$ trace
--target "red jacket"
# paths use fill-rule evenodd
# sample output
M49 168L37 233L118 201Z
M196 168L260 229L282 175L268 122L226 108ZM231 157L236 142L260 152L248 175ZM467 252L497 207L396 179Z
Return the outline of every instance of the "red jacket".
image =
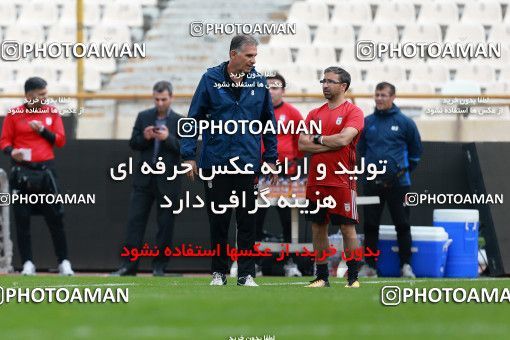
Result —
M296 161L304 157L303 153L298 148L299 134L287 134L277 134L277 143L278 159L282 165L284 163L286 157L289 162ZM289 126L289 122L293 120L294 126L294 130L297 129L299 122L304 120L299 111L292 105L286 102L282 102L279 106L274 109L275 117L276 122L281 121L284 126ZM289 175L294 175L296 171L296 163L290 165L289 170ZM262 143L262 154L264 151L264 146Z
M36 113L28 112L25 104L21 106L11 109L4 120L0 141L0 149L4 150L9 147L16 148L27 148L32 150L32 157L31 162L41 162L54 159L53 144L52 144L29 126L29 122L33 120L40 121L46 129L55 135L55 139L54 146L59 147L64 146L66 142L65 131L63 125L62 119L56 108L52 106L45 105L38 109Z

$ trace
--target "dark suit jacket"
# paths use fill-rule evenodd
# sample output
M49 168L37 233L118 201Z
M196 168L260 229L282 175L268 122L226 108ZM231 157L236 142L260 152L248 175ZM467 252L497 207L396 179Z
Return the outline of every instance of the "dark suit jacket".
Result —
M144 161L154 168L152 161L154 150L154 140L145 140L143 132L146 127L151 125L155 126L157 117L157 111L155 107L147 110L140 112L137 117L129 144L132 149L140 152L140 158L134 170L133 186L145 188L149 187L151 176L156 176L159 190L164 194L174 197L180 193L181 179L182 175L180 175L173 181L168 181L166 177L173 174L174 165L181 165L180 150L180 144L177 132L178 121L182 116L171 110L166 120L166 126L169 131L169 135L167 139L161 142L159 150L158 157L162 157L165 164L166 170L165 174L161 175L142 174L140 169Z

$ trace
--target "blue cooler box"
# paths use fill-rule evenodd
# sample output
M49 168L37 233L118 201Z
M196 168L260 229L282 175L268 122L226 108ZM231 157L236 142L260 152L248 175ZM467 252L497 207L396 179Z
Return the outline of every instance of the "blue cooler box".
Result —
M453 242L449 248L445 270L445 277L461 277L472 278L478 276L478 242L479 214L478 210L460 209L435 209L433 212L433 222L434 226L440 226L444 228Z
M444 229L440 227L422 226L411 226L412 244L411 251L412 249L411 265L416 276L419 277L443 277L445 269L448 247L451 242L448 235ZM380 253L377 263L377 267L380 275L387 277L400 277L400 260L398 254L398 247L395 226L391 225L381 225L379 231L379 241L378 246Z

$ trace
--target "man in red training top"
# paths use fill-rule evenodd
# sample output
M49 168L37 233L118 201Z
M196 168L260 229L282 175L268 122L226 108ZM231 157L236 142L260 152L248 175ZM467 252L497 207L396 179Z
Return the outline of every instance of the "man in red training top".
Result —
M356 180L348 174L334 174L338 170L343 170L339 162L348 170L353 170L356 164L356 145L364 125L364 115L360 108L349 102L345 98L345 93L349 88L351 79L350 74L340 67L333 66L324 69L324 77L321 81L323 93L327 103L309 113L306 119L307 124L313 121L322 123L322 133L317 135L301 135L299 139L299 150L312 153L306 193L307 199L311 202L310 207L312 212L317 209L318 200L322 201L327 197L331 196L336 203L334 207L320 207L317 213L305 215L312 223L314 252L317 251L316 259L317 276L307 287L317 288L322 287L329 287L327 259L321 258L329 245L328 238L328 227L330 220L334 226L340 226L347 258L351 258L352 253L358 246L355 226L358 222L358 218L356 202ZM348 282L346 287L359 288L358 276L359 263L352 259L347 261L348 271Z
M10 110L5 118L0 139L0 147L6 155L11 158L13 165L10 177L10 186L12 194L26 195L39 194L58 194L55 178L54 147L61 147L65 145L66 139L62 120L56 108L47 104L47 83L43 78L33 77L27 80L24 85L26 103ZM63 207L61 203L50 204L42 202L31 204L20 199L12 204L15 218L17 234L17 241L23 266L22 275L35 275L36 271L32 256L30 225L30 218L32 214L39 213L43 215L49 228L59 265L59 274L69 276L74 274L68 259L68 251L63 222Z
M274 75L266 77L268 84L277 124L281 124L285 127L289 127L289 133L279 133L277 136L277 142L278 160L283 167L287 158L288 165L288 173L280 175L280 179L288 179L297 174L297 167L303 158L303 154L299 151L298 147L299 133L293 133L297 130L299 123L303 121L301 113L292 105L282 100L285 93L286 82L283 76L276 72ZM291 212L290 208L281 208L277 206L276 209L279 215L280 221L283 231L283 241L287 243L291 243ZM260 208L257 212L256 217L256 241L262 241L267 234L263 230L267 209ZM294 261L290 258L284 267L286 276L303 276ZM262 274L257 265L257 277Z

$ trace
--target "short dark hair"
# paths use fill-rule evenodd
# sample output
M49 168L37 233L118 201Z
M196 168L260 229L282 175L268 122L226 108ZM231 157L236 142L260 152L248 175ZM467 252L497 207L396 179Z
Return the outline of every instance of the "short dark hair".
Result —
M378 91L382 90L385 88L389 88L390 92L391 97L392 96L396 94L396 89L394 85L390 83L386 82L381 82L376 85L375 90Z
M282 87L284 90L286 86L286 82L283 76L277 72L273 74L272 74L266 78L269 80L272 79L276 79L280 81L282 85Z
M348 85L347 86L345 90L346 92L349 87L351 82L351 77L349 73L347 71L340 67L336 66L330 66L324 70L324 73L329 73L331 72L337 74L341 83L345 83Z
M47 86L47 82L43 79L39 77L29 77L25 82L24 87L25 93L27 93L33 90L41 89L45 89Z
M153 92L161 93L165 91L169 91L168 92L170 95L170 97L173 93L173 88L172 84L168 81L159 81L153 85Z
M253 37L249 35L236 35L231 40L229 52L233 50L235 50L239 53L245 45L253 45L258 46L258 40Z

